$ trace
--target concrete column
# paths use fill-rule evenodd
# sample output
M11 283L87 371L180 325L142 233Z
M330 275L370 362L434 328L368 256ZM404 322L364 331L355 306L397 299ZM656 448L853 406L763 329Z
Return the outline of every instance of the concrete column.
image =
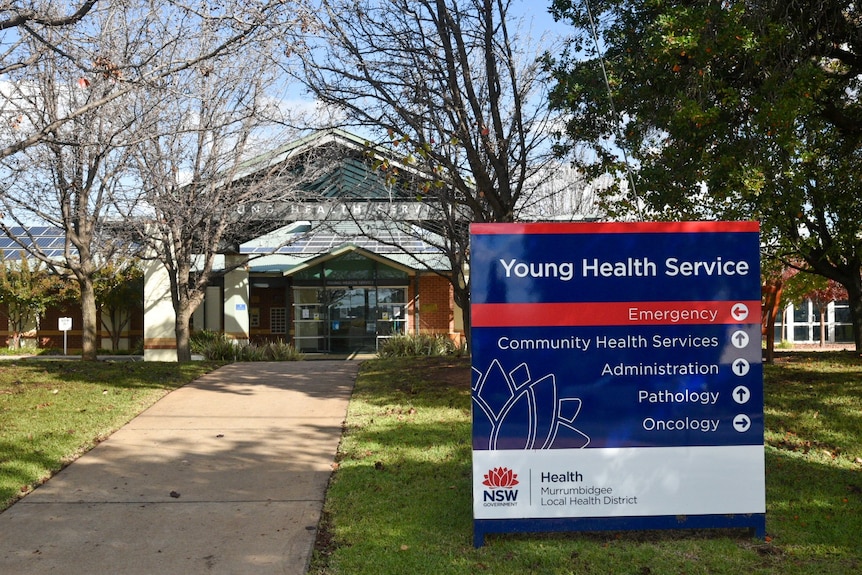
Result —
M216 286L211 286L206 288L206 295L203 307L205 311L204 322L204 328L211 331L222 332L222 314L223 310L222 293L220 287Z
M193 331L197 331L205 329L205 317L204 313L205 305L205 300L198 306L192 314L191 322Z
M225 269L233 269L224 275L224 331L226 336L235 340L239 343L248 343L250 335L249 304L249 288L248 257L243 255L225 255Z
M144 276L144 361L178 361L175 328L175 314L171 299L170 283L168 273L165 267L159 261L149 261L145 263Z

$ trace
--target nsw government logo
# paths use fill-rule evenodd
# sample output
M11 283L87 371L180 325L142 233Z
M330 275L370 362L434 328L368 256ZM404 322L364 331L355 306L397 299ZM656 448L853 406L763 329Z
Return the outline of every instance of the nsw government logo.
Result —
M482 484L489 488L484 490L483 501L485 507L512 506L517 505L518 490L512 488L518 484L517 475L511 469L504 467L497 467L489 470L484 476L484 480Z

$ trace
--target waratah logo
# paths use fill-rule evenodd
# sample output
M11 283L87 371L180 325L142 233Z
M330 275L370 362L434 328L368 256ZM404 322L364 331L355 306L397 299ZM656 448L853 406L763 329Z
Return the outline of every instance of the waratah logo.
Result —
M505 467L500 467L489 470L484 476L483 485L493 488L511 488L518 484L517 475L512 470Z
M558 388L555 375L550 373L534 380L527 363L522 363L510 371L505 370L499 360L494 359L484 373L474 366L472 387L473 411L473 445L475 450L584 448L589 444L590 438L573 424L581 409L581 399L576 397L563 397Z

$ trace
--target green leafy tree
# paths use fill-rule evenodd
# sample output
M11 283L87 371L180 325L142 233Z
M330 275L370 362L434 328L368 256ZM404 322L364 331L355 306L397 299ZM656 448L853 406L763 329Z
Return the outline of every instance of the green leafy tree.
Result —
M143 283L143 272L138 265L131 263L120 263L105 266L99 270L94 280L96 304L99 311L102 326L109 335L111 340L111 349L115 352L119 350L120 339L122 334L130 325L135 310L140 309L142 305Z
M23 335L34 328L38 329L39 323L47 308L66 299L69 295L63 292L63 281L50 273L37 263L33 267L23 253L18 259L6 259L0 251L0 302L6 305L2 312L7 317L11 340L8 345L15 350L23 347Z
M762 223L764 242L772 248L772 254L788 262L801 261L813 272L840 283L847 290L857 351L862 349L862 181L857 176L862 166L862 107L858 98L862 71L862 18L857 3L837 0L795 2L792 7L780 0L760 2L619 0L584 2L554 0L554 15L573 24L573 36L567 52L546 58L557 79L552 105L570 113L560 151L589 149L575 159L589 173L623 174L625 159L636 173L634 190L613 189L605 198L610 213L630 213L637 208L658 219L702 218L757 219Z

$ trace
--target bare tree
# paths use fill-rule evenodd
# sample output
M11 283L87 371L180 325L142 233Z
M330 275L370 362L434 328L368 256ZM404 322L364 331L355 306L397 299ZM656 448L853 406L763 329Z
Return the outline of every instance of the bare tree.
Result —
M18 29L24 34L32 24L49 27L57 27L75 24L89 12L98 0L86 0L72 6L70 10L65 4L61 7L68 10L64 13L59 13L56 6L49 2L33 2L26 5L7 2L0 6L0 30Z
M271 21L219 55L170 76L141 94L139 117L141 122L134 148L135 170L143 192L134 206L127 208L135 216L127 221L127 229L145 249L145 256L160 263L167 270L174 313L178 361L190 361L190 320L216 273L216 256L221 253L237 253L239 243L282 223L262 218L238 218L244 204L288 201L304 174L288 169L277 154L257 158L254 152L275 141L271 120L270 95L278 86L277 68L271 67L272 57L282 45L283 28ZM176 42L170 51L158 57L194 61L201 44L218 43L219 30L203 26L198 36Z
M64 124L79 116L88 114L142 86L149 85L180 71L199 65L242 42L258 29L281 25L295 14L295 2L288 0L228 0L209 7L179 0L83 0L73 8L47 0L35 0L24 5L5 3L0 9L0 119L0 158L5 158L53 137ZM106 72L112 74L116 83L115 89L65 108L51 123L28 123L32 67L46 56L61 61L66 69L78 68L78 82L85 86ZM155 57L178 41L194 37L202 27L216 28L222 32L218 37L218 43L202 45L192 60L169 60ZM107 36L114 39L110 47L102 42ZM126 49L117 51L121 37Z
M293 18L292 3L278 0L226 1L212 7L189 5L169 0L127 0L92 5L87 13L63 26L53 25L60 20L32 19L23 25L27 32L14 50L27 65L6 70L0 101L0 115L9 122L0 122L0 158L2 162L4 220L23 227L23 235L4 223L3 230L34 256L61 273L71 274L80 285L82 302L84 359L94 359L97 351L97 318L93 279L99 268L109 262L122 243L113 241L117 226L109 225L127 215L138 202L139 186L133 185L132 156L143 148L134 138L150 136L139 127L161 109L160 96L182 99L191 86L182 84L191 77L205 78L217 69L220 74L241 49L266 51L268 47L252 44L262 33L270 38ZM66 240L60 259L49 253L26 231L45 224L63 229ZM238 83L258 70L248 70L233 79ZM192 116L176 128L186 131ZM240 84L239 90L252 90ZM213 99L223 95L211 92ZM215 99L208 104L220 106Z
M49 0L25 3L3 2L0 6L0 65L0 76L26 68L37 61L44 53L56 50L58 46L54 45L39 32L40 29L52 29L75 26L94 8L98 0L84 0L79 4L69 7L64 4L59 7ZM68 10L61 13L61 9Z
M540 48L518 33L509 13L511 0L321 0L303 50L298 51L303 63L300 79L321 102L338 109L349 123L372 134L372 139L402 161L400 168L382 159L373 165L384 173L399 199L418 198L430 206L433 216L408 230L419 230L429 242L436 238L448 261L455 300L465 314L465 326L469 326L469 277L465 273L468 261L469 222L511 222L537 188L536 176L551 159L550 118L546 103L547 78L538 59Z
M531 184L532 194L522 197L522 201L516 210L517 221L575 221L599 218L599 210L597 194L601 181L587 183L583 174L566 162L560 161L547 164L532 177L536 180Z
M51 137L2 160L4 192L1 199L5 217L0 227L34 257L47 265L54 273L74 279L79 284L82 310L82 354L84 359L95 359L97 351L97 314L93 279L100 267L111 260L119 245L105 237L103 224L106 218L117 218L110 210L116 194L122 193L129 163L123 137L136 120L124 107L122 99L114 99L99 108L93 108L66 121L69 110L86 108L87 102L104 99L117 88L117 73L105 62L103 71L86 83L79 83L80 71L66 58L54 52L45 52L28 67L29 80L20 84L14 105L20 113L17 122L41 133L50 126ZM116 42L107 25L101 34L87 39L92 45L111 52L124 50L129 45ZM66 236L61 252L39 240L40 226L58 227ZM51 30L45 30L43 39L32 43L51 42Z

